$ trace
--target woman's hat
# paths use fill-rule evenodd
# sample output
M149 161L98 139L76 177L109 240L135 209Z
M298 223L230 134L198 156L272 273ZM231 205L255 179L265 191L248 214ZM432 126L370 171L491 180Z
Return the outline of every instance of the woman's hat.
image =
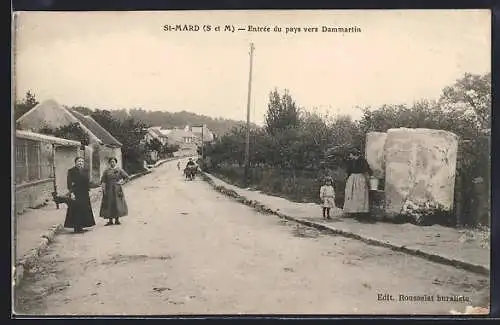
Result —
M333 178L330 176L326 176L325 179L325 181L333 181Z

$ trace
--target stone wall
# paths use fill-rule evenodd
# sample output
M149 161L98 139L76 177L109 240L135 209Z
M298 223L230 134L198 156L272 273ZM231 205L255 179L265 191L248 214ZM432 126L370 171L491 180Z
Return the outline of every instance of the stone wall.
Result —
M439 130L423 129L412 129L400 128L398 129L390 129L387 134L384 151L385 161L385 216L390 218L400 214L405 204L409 202L418 203L428 202L438 204L446 210L451 211L453 206L458 140L458 138L454 133Z
M15 197L15 210L16 214L20 214L24 212L27 208L35 208L44 205L52 200L52 193L54 190L54 184L52 179L47 179L45 180L37 181L16 186Z

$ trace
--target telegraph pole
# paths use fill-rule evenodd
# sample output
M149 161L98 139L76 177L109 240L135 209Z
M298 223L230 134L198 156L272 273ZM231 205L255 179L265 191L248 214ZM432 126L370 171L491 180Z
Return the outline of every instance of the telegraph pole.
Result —
M248 186L249 184L249 166L250 144L250 116L251 96L252 76L253 62L254 44L250 43L250 63L249 76L248 87L247 110L247 119L246 134L245 157L245 185Z
M201 157L203 162L204 160L204 124L202 125L201 140Z

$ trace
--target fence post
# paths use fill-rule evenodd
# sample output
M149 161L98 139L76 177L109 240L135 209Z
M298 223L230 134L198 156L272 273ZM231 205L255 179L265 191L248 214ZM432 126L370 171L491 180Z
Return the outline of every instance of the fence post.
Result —
M29 165L28 158L29 160L28 153L28 141L24 141L23 147L24 151L25 159L25 180L28 181L29 181Z

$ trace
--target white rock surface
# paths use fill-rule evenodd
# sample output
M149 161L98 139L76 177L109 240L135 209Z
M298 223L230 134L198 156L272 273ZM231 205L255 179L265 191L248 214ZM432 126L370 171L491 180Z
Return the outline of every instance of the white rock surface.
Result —
M385 169L384 148L386 140L387 133L379 132L368 132L366 135L366 144L365 148L366 156L367 161L370 167L373 171L375 177L379 179L384 179L385 175Z
M453 133L439 130L425 129L414 129L401 128L388 130L385 146L385 214L390 218L399 214L405 202L410 201L416 203L431 202L441 204L446 210L451 210L453 205L455 178L458 142L458 137Z

